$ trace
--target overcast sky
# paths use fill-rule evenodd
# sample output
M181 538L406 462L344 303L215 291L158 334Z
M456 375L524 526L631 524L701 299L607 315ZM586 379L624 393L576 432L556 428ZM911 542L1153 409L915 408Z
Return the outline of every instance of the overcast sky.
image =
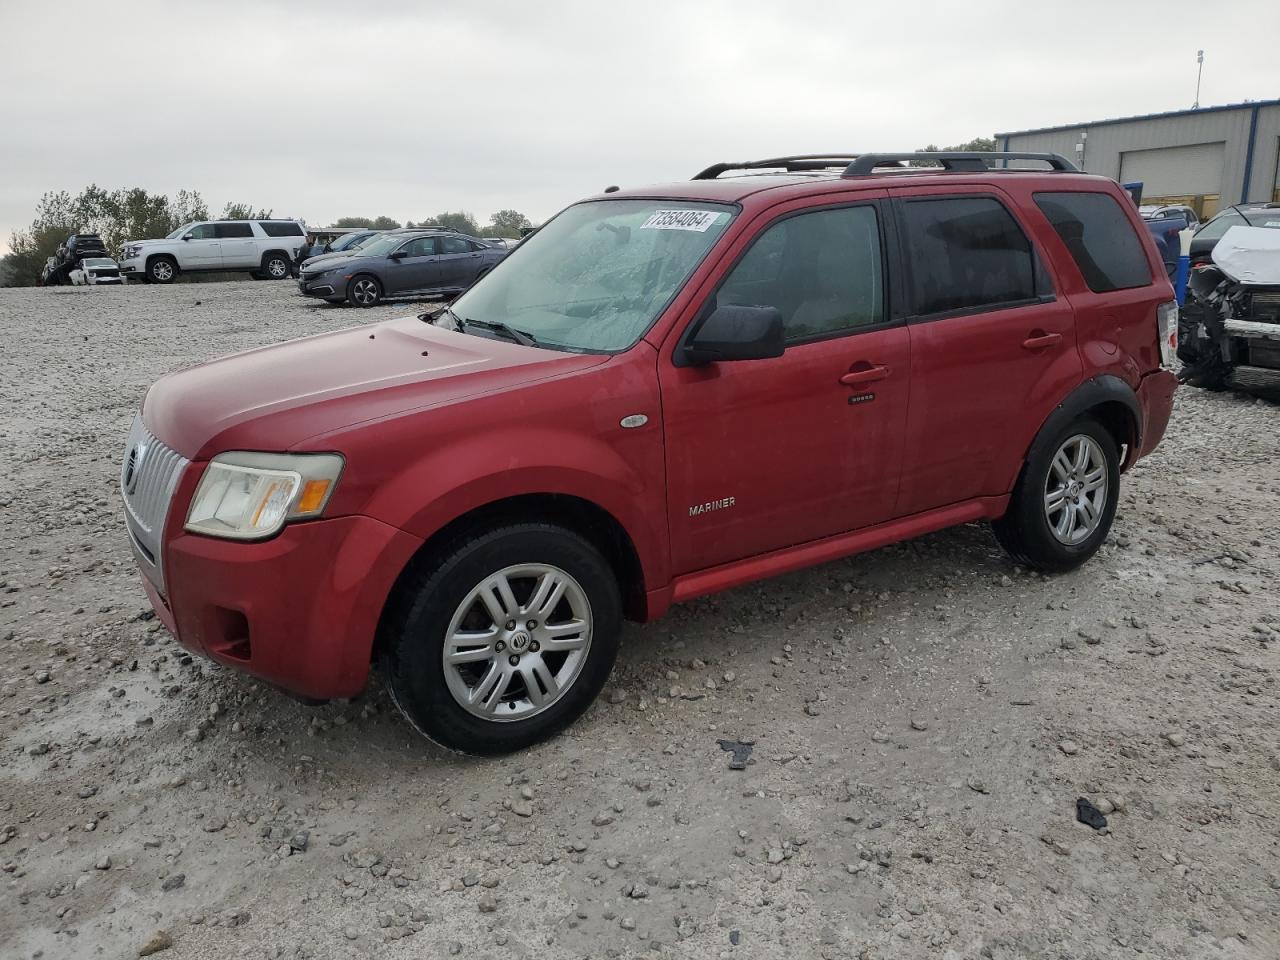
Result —
M367 3L339 2L100 2L0 0L0 253L13 229L30 224L38 198L46 190L142 186L150 191L198 190L215 213L233 199L325 225L346 214L420 220L442 210L466 209L484 222L495 209L514 207L538 222L577 198L613 183L630 185L686 178L710 162L832 150L892 150L958 142L995 132L1190 107L1195 93L1197 45L1206 49L1202 105L1280 97L1280 61L1240 39L1280 36L1280 1L1236 0L1227 8L1180 0L1055 4L988 0L978 5L930 0L895 2L558 2L554 0Z

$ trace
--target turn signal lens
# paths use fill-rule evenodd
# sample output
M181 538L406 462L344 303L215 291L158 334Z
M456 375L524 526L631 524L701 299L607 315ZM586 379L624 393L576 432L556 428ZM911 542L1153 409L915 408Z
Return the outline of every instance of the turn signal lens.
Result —
M328 479L315 479L306 481L298 498L295 513L299 515L310 515L318 512L324 504L329 490L332 485L332 481Z

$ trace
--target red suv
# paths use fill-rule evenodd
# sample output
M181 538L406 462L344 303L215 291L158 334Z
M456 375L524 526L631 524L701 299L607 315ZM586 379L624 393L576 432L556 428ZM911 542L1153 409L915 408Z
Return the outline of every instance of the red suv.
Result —
M419 731L447 747L482 754L521 748L566 727L597 695L613 666L622 618L649 621L673 603L970 521L986 520L1019 564L1064 572L1089 559L1107 535L1118 502L1120 473L1159 443L1171 412L1177 311L1162 262L1132 203L1113 180L1080 174L1058 156L946 154L791 158L711 167L689 182L602 194L566 208L447 309L258 349L169 375L153 385L132 428L121 477L129 531L151 603L187 648L311 699L355 695L377 663L396 702ZM939 166L902 168L900 162L924 157ZM1050 169L1010 168L1036 159Z

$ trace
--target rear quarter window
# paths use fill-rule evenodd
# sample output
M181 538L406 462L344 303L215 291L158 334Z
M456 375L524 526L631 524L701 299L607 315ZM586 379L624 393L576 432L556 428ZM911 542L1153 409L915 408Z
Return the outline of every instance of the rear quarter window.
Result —
M1130 221L1114 197L1101 192L1043 192L1034 194L1035 202L1066 246L1091 292L1106 292L1149 285L1152 281L1152 273L1144 248Z
M300 225L294 222L260 221L259 225L267 236L274 237L303 236L303 231Z

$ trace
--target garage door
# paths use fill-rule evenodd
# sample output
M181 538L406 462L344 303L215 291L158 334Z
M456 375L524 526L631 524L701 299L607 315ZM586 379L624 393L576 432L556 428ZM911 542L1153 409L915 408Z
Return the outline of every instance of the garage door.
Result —
M1224 142L1217 142L1156 149L1126 152L1122 154L1120 182L1144 182L1144 197L1199 196L1218 195L1222 184Z

